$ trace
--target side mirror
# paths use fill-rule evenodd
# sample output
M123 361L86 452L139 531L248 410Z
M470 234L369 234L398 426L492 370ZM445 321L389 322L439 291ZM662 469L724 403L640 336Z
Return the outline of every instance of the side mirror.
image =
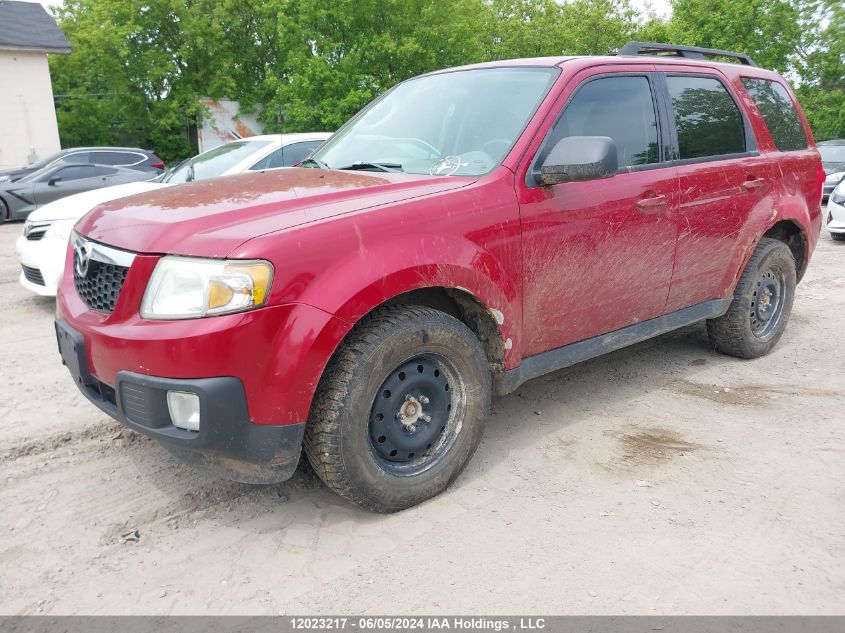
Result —
M49 185L47 186L57 186L55 185L62 180L58 177L54 177L49 180L47 184Z
M553 147L540 167L534 174L536 182L541 185L552 185L561 183L609 178L617 174L618 168L617 148L612 138L601 136L571 136L560 139Z

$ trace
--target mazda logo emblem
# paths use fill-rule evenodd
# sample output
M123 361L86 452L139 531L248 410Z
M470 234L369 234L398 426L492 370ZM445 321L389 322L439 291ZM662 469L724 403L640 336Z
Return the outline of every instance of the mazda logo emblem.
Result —
M76 271L80 277L84 277L87 275L92 247L88 242L79 240L74 246L75 254L75 261L74 263Z

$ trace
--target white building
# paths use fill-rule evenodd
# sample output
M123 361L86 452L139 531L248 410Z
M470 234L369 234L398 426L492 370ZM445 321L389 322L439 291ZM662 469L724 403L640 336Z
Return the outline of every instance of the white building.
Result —
M0 170L24 166L59 151L60 145L51 81L47 59L48 54L68 54L71 49L70 43L43 6L37 3L6 0L0 0Z

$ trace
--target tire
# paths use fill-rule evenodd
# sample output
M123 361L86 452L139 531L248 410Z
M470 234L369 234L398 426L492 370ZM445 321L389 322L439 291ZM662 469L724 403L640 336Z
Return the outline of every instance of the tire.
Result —
M11 219L11 217L9 209L5 202L0 198L0 223L6 222Z
M845 241L845 233L836 233L829 231L830 238L834 241Z
M360 323L334 355L322 377L305 431L304 451L315 472L330 489L351 502L374 512L393 512L414 506L440 493L460 474L477 448L491 401L491 377L484 350L473 332L460 321L437 310L416 306L396 306L379 309Z
M733 299L727 312L721 317L706 321L710 340L716 349L724 354L747 359L760 357L770 352L777 343L785 330L794 300L796 284L796 267L793 255L784 243L774 239L762 238L745 268L735 289Z

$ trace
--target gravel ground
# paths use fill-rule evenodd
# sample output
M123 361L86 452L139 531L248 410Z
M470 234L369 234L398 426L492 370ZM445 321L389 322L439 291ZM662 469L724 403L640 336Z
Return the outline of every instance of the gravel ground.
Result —
M0 611L4 614L276 614L280 613L673 614L845 614L845 446L843 380L845 376L845 244L831 242L826 232L799 291L788 330L774 354L751 362L718 355L709 348L703 326L695 326L527 383L518 392L497 401L480 449L464 474L444 495L406 512L385 517L359 511L329 493L306 467L284 485L255 487L213 479L179 464L153 442L121 428L80 397L58 359L52 325L53 301L32 296L18 285L13 245L22 225L0 225L1 356L0 459Z

